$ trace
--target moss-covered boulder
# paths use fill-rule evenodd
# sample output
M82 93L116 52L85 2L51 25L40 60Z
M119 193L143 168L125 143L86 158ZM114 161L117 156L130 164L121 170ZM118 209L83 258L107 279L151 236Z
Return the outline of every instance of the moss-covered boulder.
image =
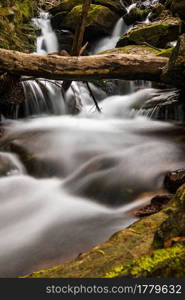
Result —
M128 54L147 55L161 56L164 57L170 57L171 53L172 55L173 48L165 49L158 49L150 47L146 45L128 45L128 46L117 48L105 51L98 54L115 54L119 53Z
M172 83L180 87L185 87L185 34L181 35L176 46L173 51L167 67L165 69L162 76L163 80L164 80L169 83Z
M142 25L135 27L127 34L121 37L117 44L117 47L120 47L129 45L134 44L138 44L138 45L143 43L146 42L151 45L160 48L165 48L166 44L171 41L177 40L179 33L181 29L181 20L177 18L169 18L163 21L155 22L154 22L150 25Z
M140 22L141 22L145 20L149 13L149 9L146 9L142 10L136 7L134 8L128 13L124 15L124 20L127 25L137 24L135 23Z
M154 242L154 246L163 248L167 241L168 241L173 238L180 237L184 237L185 239L185 185L184 185L177 191L174 202L175 204L173 208L170 212L169 216L159 227L155 234Z
M106 34L110 33L111 30L117 20L118 20L119 16L108 8L104 6L98 5L91 5L88 14L86 23L87 29L87 33L90 34L94 35L99 34ZM62 27L70 30L75 31L75 30L80 18L82 10L82 5L77 5L79 6L76 6L63 18L62 23Z
M185 276L185 247L184 243L177 243L173 247L164 249L159 249L151 252L151 254L132 261L131 263L119 266L114 269L110 272L105 274L105 278L125 277L140 278L145 278L149 277L158 278L180 278Z
M3 48L22 51L25 52L30 52L34 50L35 46L36 31L31 23L31 19L35 12L35 0L14 0L10 1L5 1L1 2L0 7L0 47Z

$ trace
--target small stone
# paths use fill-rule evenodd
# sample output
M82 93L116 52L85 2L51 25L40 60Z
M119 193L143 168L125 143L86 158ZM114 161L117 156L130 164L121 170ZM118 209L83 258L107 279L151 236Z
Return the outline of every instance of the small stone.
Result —
M154 197L151 199L151 203L141 208L134 211L133 213L135 217L143 217L156 213L161 210L164 206L166 204L172 199L173 195L169 194L165 194L163 195L158 195Z

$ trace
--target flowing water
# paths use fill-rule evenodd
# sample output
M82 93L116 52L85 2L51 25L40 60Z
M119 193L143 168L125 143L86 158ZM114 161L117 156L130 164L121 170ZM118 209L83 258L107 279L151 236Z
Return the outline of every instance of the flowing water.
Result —
M133 223L136 219L130 215L130 211L149 201L151 194L163 189L163 179L166 172L183 167L185 163L184 146L184 133L183 129L167 122L154 121L141 114L143 106L159 98L161 90L151 88L151 84L139 83L139 90L135 91L136 86L133 82L129 84L130 88L128 95L114 95L107 97L105 92L91 84L92 91L102 99L99 103L101 114L96 111L86 86L82 83L74 83L66 98L70 99L79 96L82 110L75 116L66 113L66 108L59 86L53 81L45 82L42 78L37 81L28 81L24 83L25 94L27 98L25 115L33 117L13 121L4 120L3 128L4 134L1 143L0 162L1 167L0 180L0 199L1 203L0 216L0 277L9 277L23 275L32 271L56 265L74 258L79 254L106 240L114 233ZM40 18L34 21L43 31L37 42L37 53L46 55L49 51L56 52L58 46L56 37L50 26L49 15L41 14ZM123 23L120 19L114 30L113 38L121 33ZM47 92L43 92L43 83Z

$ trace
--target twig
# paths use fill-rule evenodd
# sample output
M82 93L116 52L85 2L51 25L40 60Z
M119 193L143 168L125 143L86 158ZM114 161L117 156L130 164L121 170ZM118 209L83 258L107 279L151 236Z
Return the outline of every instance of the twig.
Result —
M95 97L88 82L85 82L89 91L90 94L95 104L96 108L98 112L101 112L101 110Z

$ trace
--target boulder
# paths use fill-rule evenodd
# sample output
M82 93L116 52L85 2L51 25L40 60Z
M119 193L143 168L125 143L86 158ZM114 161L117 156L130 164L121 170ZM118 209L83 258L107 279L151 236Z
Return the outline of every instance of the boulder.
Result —
M126 9L122 4L121 6L120 0L93 0L92 3L93 4L98 5L102 5L106 7L119 14L120 16L126 13ZM53 15L57 14L57 13L66 11L69 12L76 6L81 5L83 2L83 0L62 0L59 5L57 5L51 9L50 8L50 13Z
M111 30L115 23L119 18L119 16L108 8L104 6L98 5L91 5L88 13L87 20L87 35L90 35L89 34L93 36L104 34L110 34ZM81 15L82 9L82 5L78 5L80 6L76 6L63 18L61 28L70 30L74 32L76 28L76 24L78 24L79 19Z
M173 51L169 61L168 65L164 70L163 74L162 75L162 79L166 81L167 83L171 83L175 84L180 87L185 87L185 34L182 34L179 38L178 42L176 46Z
M161 48L165 48L167 43L171 41L177 40L179 33L181 29L181 20L177 18L168 18L166 19L158 22L154 22L150 25L140 25L135 27L129 32L125 35L121 37L117 44L117 47L121 47L134 44L138 44L138 45L142 44L146 42L151 45L155 47Z

